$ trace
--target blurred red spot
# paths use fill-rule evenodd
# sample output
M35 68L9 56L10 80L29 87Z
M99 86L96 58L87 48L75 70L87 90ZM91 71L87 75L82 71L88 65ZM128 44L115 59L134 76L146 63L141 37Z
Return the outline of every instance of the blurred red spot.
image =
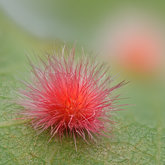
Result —
M142 72L151 72L157 69L158 66L161 59L160 60L160 55L161 45L159 41L158 37L151 33L147 33L146 31L142 32L128 35L120 39L117 52L119 63L125 68L131 70L129 71Z

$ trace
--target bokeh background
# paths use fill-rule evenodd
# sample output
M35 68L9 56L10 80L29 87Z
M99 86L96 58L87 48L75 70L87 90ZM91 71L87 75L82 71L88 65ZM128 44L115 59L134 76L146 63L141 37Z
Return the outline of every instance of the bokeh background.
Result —
M99 1L95 0L46 0L0 0L0 122L0 164L100 164L160 164L165 164L165 104L165 24L165 3L163 0L123 1L105 0ZM116 117L117 122L112 139L104 139L100 142L94 145L86 145L80 140L78 147L78 152L76 153L72 144L68 139L64 140L63 145L57 142L46 144L46 135L35 136L35 132L18 121L12 121L17 117L16 112L20 107L11 102L15 96L15 92L20 86L19 80L28 78L30 74L27 60L27 56L35 60L36 56L43 56L54 50L60 52L65 43L69 47L76 43L76 48L77 56L81 56L82 46L88 55L97 55L97 60L103 61L112 68L110 72L114 77L116 83L124 79L130 83L118 91L124 99L120 100L121 103L129 104L129 106L124 107L124 111L117 112Z

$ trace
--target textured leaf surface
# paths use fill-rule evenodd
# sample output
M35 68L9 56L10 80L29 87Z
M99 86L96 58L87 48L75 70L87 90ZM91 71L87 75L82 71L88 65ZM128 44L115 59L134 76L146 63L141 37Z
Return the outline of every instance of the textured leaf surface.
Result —
M48 144L49 137L46 132L38 136L35 131L26 123L20 120L14 120L18 117L17 112L22 108L12 102L15 98L15 91L20 87L19 78L25 78L29 74L27 71L27 61L25 55L27 50L30 50L34 48L39 49L43 44L38 42L36 39L29 38L22 33L18 33L16 29L12 27L7 21L1 21L0 32L0 164L9 165L35 165L42 164L53 165L57 164L62 165L109 165L126 165L130 164L132 165L136 164L141 165L161 165L165 164L165 121L163 120L165 116L164 107L165 109L164 100L164 95L165 91L164 82L156 81L152 81L147 84L140 85L140 84L131 85L122 90L123 96L131 96L132 99L124 100L124 102L137 105L131 106L125 110L116 114L118 123L114 129L113 136L111 139L103 138L99 140L96 144L87 144L80 139L77 142L78 152L75 151L74 143L72 139L63 139L62 144L56 139Z

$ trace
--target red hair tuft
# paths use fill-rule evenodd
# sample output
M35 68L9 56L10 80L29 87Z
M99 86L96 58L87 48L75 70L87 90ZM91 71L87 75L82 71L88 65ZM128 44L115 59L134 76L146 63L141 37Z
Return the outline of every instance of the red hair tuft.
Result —
M75 136L81 136L85 141L87 134L92 140L94 135L103 134L105 135L107 131L106 125L109 124L111 128L112 121L110 120L111 112L115 110L114 101L117 100L117 97L112 97L111 93L125 83L124 81L116 85L117 86L110 87L111 77L107 75L107 70L103 65L99 65L95 62L91 63L88 59L83 57L76 64L74 56L75 52L73 50L71 54L65 57L62 55L59 57L54 55L49 57L47 63L42 61L44 68L39 68L32 65L33 78L31 82L26 84L26 89L21 91L21 93L23 96L19 103L25 108L24 114L24 118L31 119L32 124L35 129L42 131L50 129L51 138L52 136L53 138L56 134L61 137L66 133L72 135L75 140Z

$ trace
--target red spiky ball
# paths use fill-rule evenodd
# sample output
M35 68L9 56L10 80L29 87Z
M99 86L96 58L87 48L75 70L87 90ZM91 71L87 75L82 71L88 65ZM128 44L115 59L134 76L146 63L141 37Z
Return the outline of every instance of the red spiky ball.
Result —
M112 96L111 92L119 87L125 83L123 81L115 86L111 87L111 77L107 75L107 71L104 65L100 65L95 62L89 62L88 58L82 57L76 64L74 56L75 53L73 48L70 54L65 57L62 52L61 56L54 55L47 58L47 62L43 62L41 59L42 67L36 67L32 64L32 69L33 77L30 83L26 83L26 89L21 91L23 97L19 102L25 109L24 113L24 118L31 119L32 126L36 129L42 131L50 129L51 138L52 136L53 138L56 134L61 137L66 133L71 135L75 138L77 136L81 136L85 140L87 135L89 138L93 138L93 135L105 134L107 130L106 124L110 128L112 123L110 119L111 111L117 110L115 108L114 101L118 98Z

